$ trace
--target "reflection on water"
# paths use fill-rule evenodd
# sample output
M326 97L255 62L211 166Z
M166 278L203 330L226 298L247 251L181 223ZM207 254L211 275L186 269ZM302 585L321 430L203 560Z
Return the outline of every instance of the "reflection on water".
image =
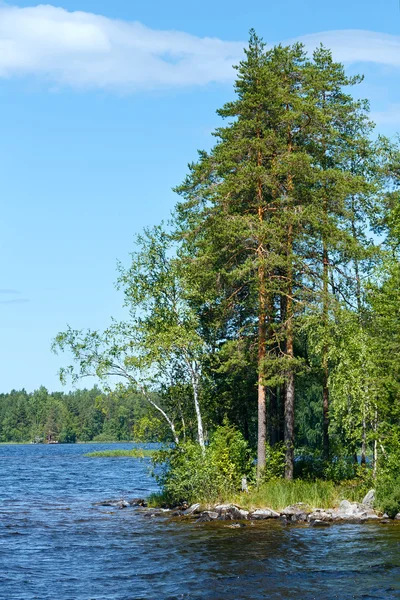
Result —
M110 447L105 444L93 445L25 446L0 446L0 600L72 600L207 599L212 600L267 599L400 599L400 525L339 525L321 530L305 527L287 527L269 522L232 530L222 523L200 524L170 521L165 517L152 517L135 509L117 509L93 506L93 502L110 497L145 496L156 488L148 473L148 459L90 459L83 456L84 452Z

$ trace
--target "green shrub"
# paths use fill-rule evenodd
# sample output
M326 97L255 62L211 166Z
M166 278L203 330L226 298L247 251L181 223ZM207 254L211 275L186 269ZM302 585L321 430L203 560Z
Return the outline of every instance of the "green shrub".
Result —
M382 512L386 512L389 517L394 518L400 511L400 478L389 481L387 480L378 482L376 493L376 504Z
M376 485L376 504L379 509L386 513L392 518L396 516L400 511L400 477L399 473L400 457L400 435L396 431L386 442L386 452L381 454L378 465L378 473Z
M203 452L199 444L189 441L170 450L159 451L153 459L155 476L161 487L161 497L166 504L175 505L185 502L212 502L217 501L230 494L240 491L242 477L246 476L251 480L254 473L254 466L248 446L241 433L234 427L225 422L223 426L216 429L209 444Z
M285 464L285 447L283 441L272 446L267 443L266 450L266 466L264 472L264 481L273 481L281 478L284 476Z

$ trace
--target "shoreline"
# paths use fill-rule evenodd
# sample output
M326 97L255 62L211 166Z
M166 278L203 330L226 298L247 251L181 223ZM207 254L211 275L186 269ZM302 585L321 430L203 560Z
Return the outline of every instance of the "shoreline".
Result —
M268 507L260 507L249 510L238 505L230 503L226 504L204 504L196 503L189 506L185 504L171 508L149 507L145 499L134 498L129 500L122 499L118 500L105 500L94 504L98 506L111 507L121 509L132 507L144 511L146 517L166 516L178 521L190 521L196 524L229 521L232 528L263 522L276 522L286 525L300 524L315 527L326 527L334 524L395 523L400 525L400 513L393 518L374 510L371 506L356 502L352 503L344 499L337 508L312 508L304 503L296 503L279 510L274 510Z

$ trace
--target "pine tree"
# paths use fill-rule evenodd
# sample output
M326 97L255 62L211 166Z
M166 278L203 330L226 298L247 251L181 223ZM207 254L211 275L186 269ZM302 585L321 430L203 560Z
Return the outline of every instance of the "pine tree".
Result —
M237 99L225 105L218 113L222 118L233 118L232 122L215 132L218 142L210 153L200 153L198 163L190 165L190 173L183 185L176 189L185 199L177 207L178 234L184 241L184 254L200 300L207 289L214 289L213 305L224 307L226 331L235 320L235 310L238 303L245 308L242 323L231 335L230 344L236 344L244 337L251 336L257 349L258 379L258 473L260 477L265 465L267 385L285 380L285 436L287 448L288 478L293 476L294 420L294 318L296 311L294 296L298 293L299 267L294 248L302 224L301 207L308 195L305 184L310 161L299 145L302 128L306 122L302 96L303 86L302 75L307 59L301 45L284 48L279 46L266 51L263 43L252 31L245 60L240 63L235 88Z

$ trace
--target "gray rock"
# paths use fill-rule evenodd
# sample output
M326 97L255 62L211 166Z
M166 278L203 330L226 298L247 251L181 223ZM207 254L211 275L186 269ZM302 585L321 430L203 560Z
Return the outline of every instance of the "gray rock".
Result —
M330 523L329 522L325 520L316 519L311 521L310 522L310 526L313 527L329 527L330 525Z
M288 521L293 522L306 522L311 511L307 505L303 503L298 503L287 507L281 511L281 515L286 517Z
M399 513L393 518L396 520L400 520L400 513Z
M375 490L373 489L371 489L365 496L362 502L362 504L370 508L373 508L375 500Z
M249 517L252 519L261 520L273 518L278 518L280 517L280 513L268 508L264 508L266 509L258 509L250 513Z
M333 517L333 511L328 509L321 509L317 508L312 511L312 512L308 514L308 519L309 523L317 521L329 522L334 520Z
M224 505L219 505L215 506L214 510L218 513L218 518L221 520L246 520L249 514L248 512L235 505L231 504Z
M337 516L345 520L353 518L362 519L369 519L367 518L375 519L377 516L374 510L370 507L363 504L357 503L351 503L346 500L341 502L337 511Z
M144 499L140 498L133 498L128 500L129 505L135 507L139 507L137 506L143 507L147 507L147 503Z
M338 511L344 514L351 514L354 512L354 508L352 504L348 500L344 500L340 503Z
M204 511L202 512L201 512L199 517L197 521L196 520L197 523L206 522L217 520L219 515L217 512L213 511Z
M190 506L190 507L183 511L183 515L185 516L189 516L196 512L199 509L200 505L201 504L197 503Z
M120 503L126 502L122 499L107 499L102 501L94 503L95 506L115 507L119 507ZM129 505L128 502L127 505Z

